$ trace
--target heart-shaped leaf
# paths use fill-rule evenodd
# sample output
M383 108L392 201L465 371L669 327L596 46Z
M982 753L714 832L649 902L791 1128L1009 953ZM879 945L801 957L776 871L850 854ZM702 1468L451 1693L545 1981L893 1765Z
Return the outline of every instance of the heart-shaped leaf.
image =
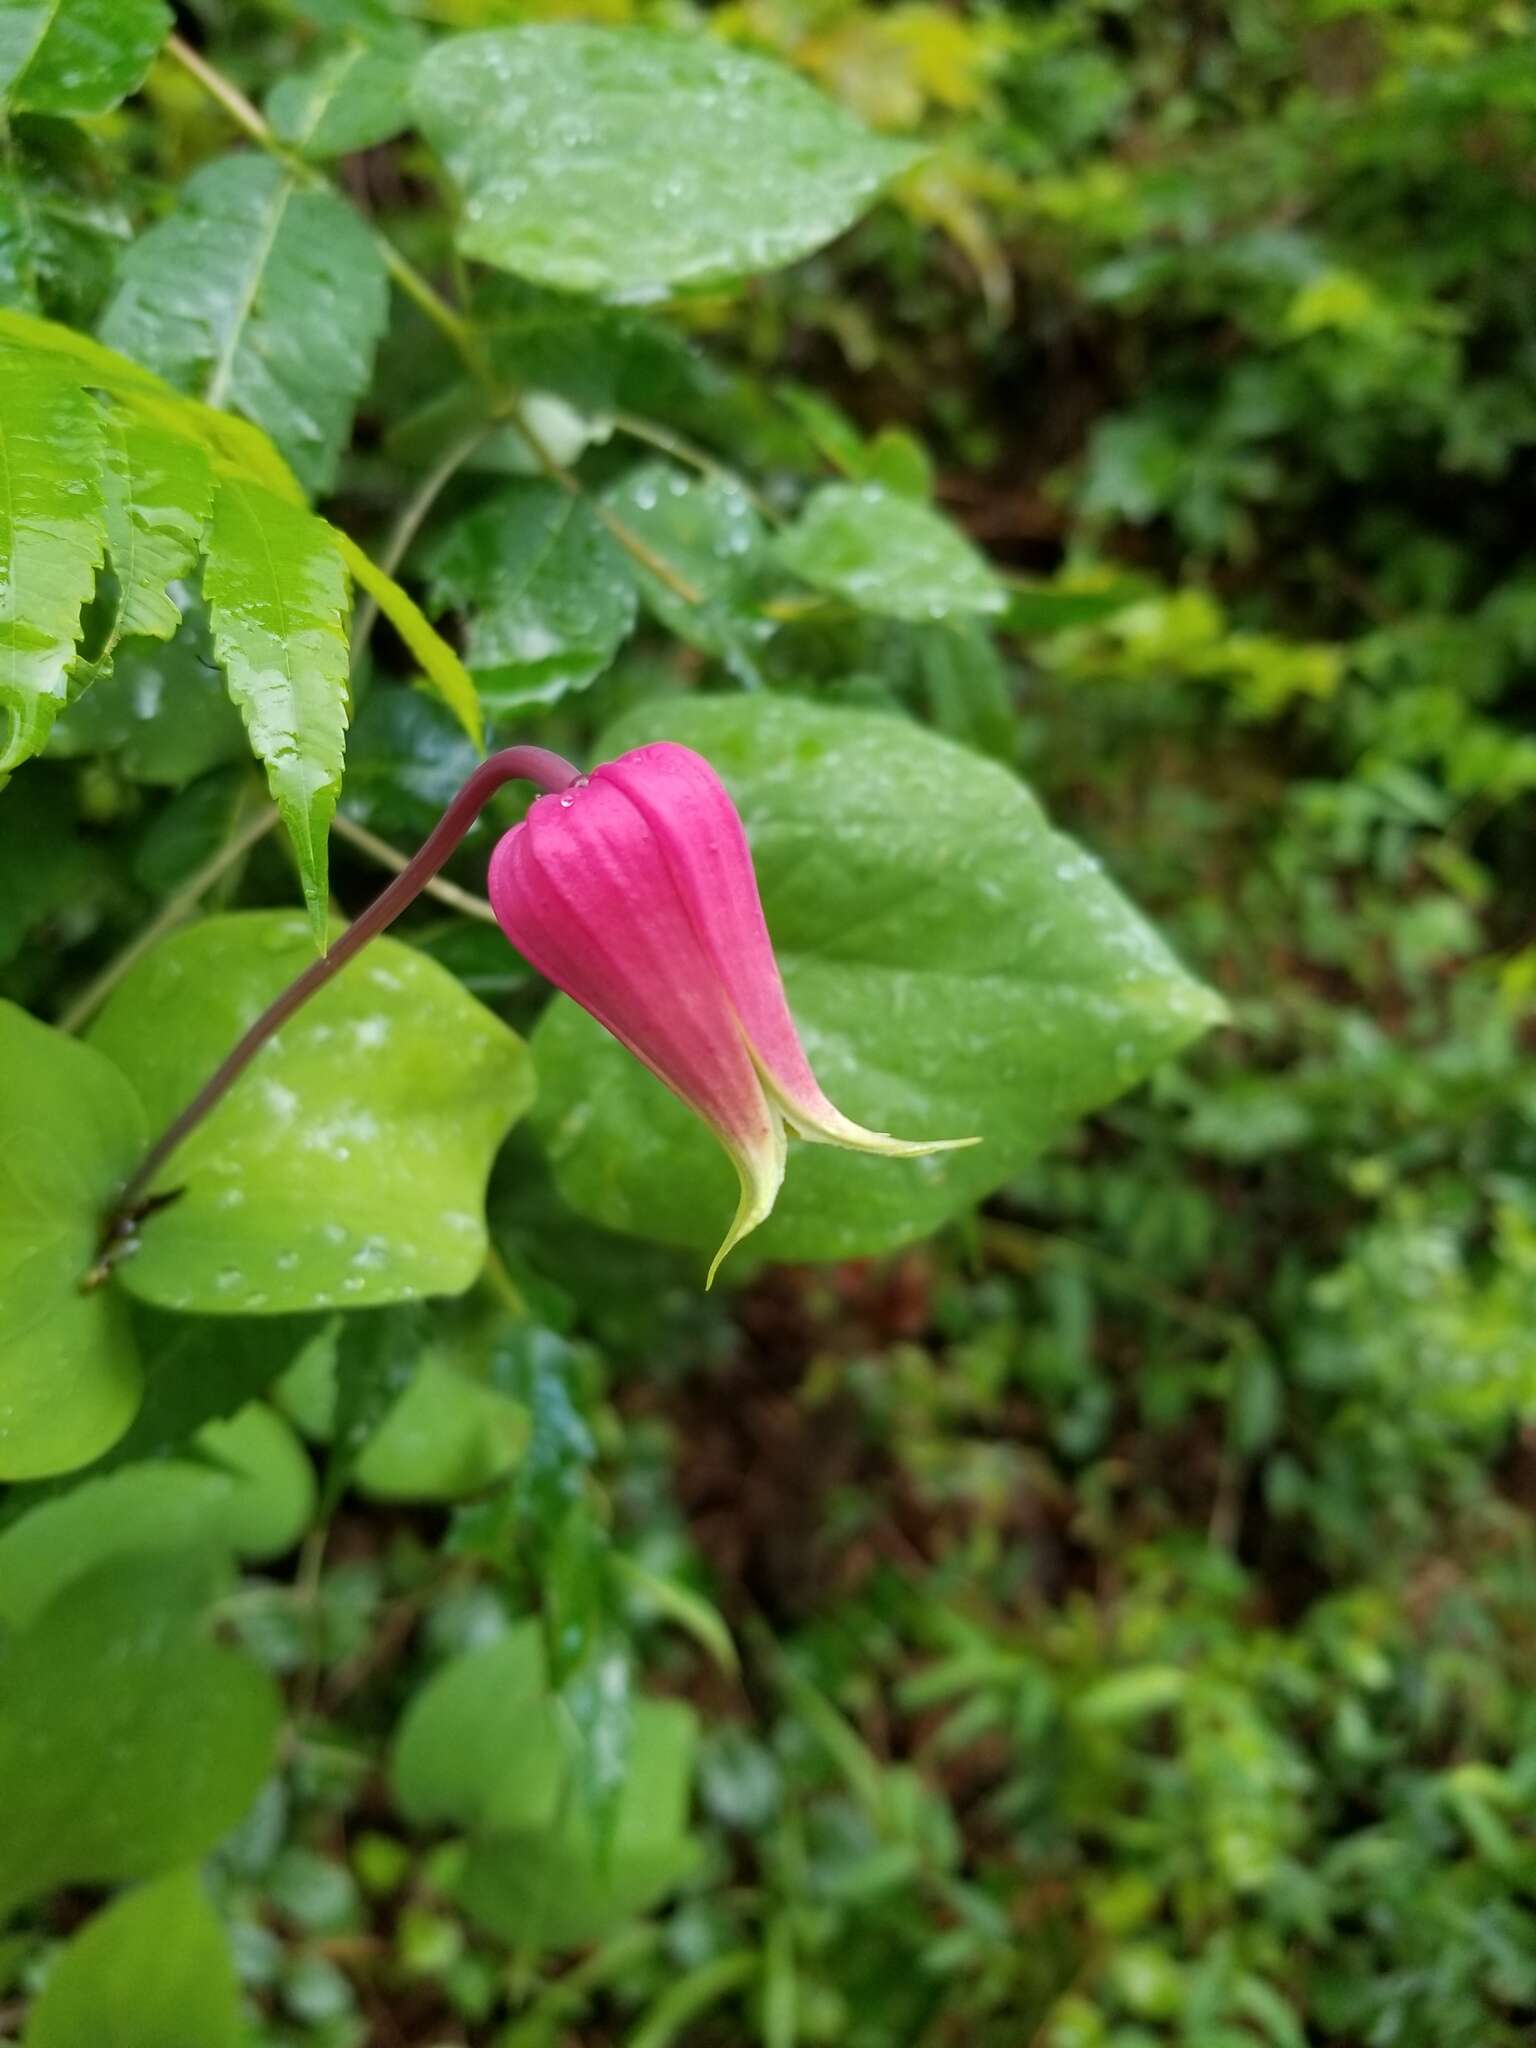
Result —
M41 1024L11 1004L0 1003L0 1479L15 1480L50 1476L90 1462L122 1434L139 1403L140 1374L125 1302L110 1288L82 1291L112 1198L147 1144L142 1106L120 1071L99 1053Z
M351 964L266 1045L228 1097L169 1162L156 1186L185 1192L144 1226L140 1250L118 1270L127 1289L157 1306L213 1313L277 1313L333 1305L358 1307L465 1290L485 1258L484 1189L492 1157L533 1094L531 1066L523 1043L434 962L405 945L384 938ZM249 1023L312 958L305 923L290 914L258 912L209 919L167 938L122 982L92 1027L91 1042L130 1075L156 1124L169 1122Z

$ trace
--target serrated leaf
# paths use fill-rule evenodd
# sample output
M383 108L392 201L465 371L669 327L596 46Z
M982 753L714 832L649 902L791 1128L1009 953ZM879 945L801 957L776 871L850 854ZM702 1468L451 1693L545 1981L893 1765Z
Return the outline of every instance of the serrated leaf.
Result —
M586 502L551 482L533 481L502 490L448 527L426 558L433 605L439 610L454 609L466 615L468 660L477 685L492 711L504 715L533 705L549 706L603 674L634 625L638 603L634 577L624 556Z
M169 641L133 640L115 650L110 682L78 696L52 728L48 757L69 759L92 754L110 755L118 772L135 782L179 788L217 766L248 757L243 720L228 695L214 655L205 607L189 599L179 624ZM227 805L218 837L225 837L229 826Z
M708 34L677 34L648 29L544 24L451 37L437 44L416 72L413 94L419 122L465 195L457 239L466 254L556 289L638 298L659 296L675 286L712 284L780 266L809 253L849 226L885 183L916 160L911 146L876 137L803 79L772 60L730 48Z
M238 2048L245 2035L240 2016L239 1990L227 1937L207 1899L196 1871L186 1868L129 1892L96 1914L68 1943L28 2016L23 2048L172 2048Z
M268 97L265 112L276 136L307 158L319 161L374 147L400 133L412 121L409 94L412 60L397 50L383 50L358 40L326 53L304 71L279 80Z
M173 22L164 0L8 0L0 9L0 103L38 113L81 116L106 113L140 84Z
M217 465L248 477L292 504L305 504L303 489L264 432L247 422L178 392L167 381L115 350L70 327L12 308L0 309L0 346L65 365L77 382L121 398L143 416L190 436L214 458ZM0 375L9 378L15 371L9 358L0 368Z
M130 1085L103 1055L39 1023L11 1004L0 1003L0 1479L11 1481L57 1474L90 1462L124 1432L138 1404L140 1373L125 1302L109 1287L84 1294L80 1284L93 1263L106 1209L148 1141L143 1111Z
M67 1883L102 1884L148 1875L201 1855L240 1818L271 1766L282 1712L272 1682L246 1657L210 1641L208 1607L228 1581L222 1561L206 1553L118 1558L74 1581L24 1631L0 1643L0 1803L7 1820L0 1838L0 1912Z
M840 595L867 611L910 621L940 620L955 615L1001 613L1008 603L1007 590L985 560L950 523L930 507L877 483L853 484L832 483L819 488L774 546L780 562L812 587Z
M128 214L111 189L111 175L98 157L99 142L71 123L30 124L25 138L12 131L9 150L0 150L0 304L38 313L45 311L86 326L93 325L112 283L118 252L131 233Z
M258 486L225 476L215 493L203 586L216 652L297 855L304 896L318 944L324 942L327 912L327 832L341 786L349 697L346 578L328 527Z
M211 406L236 410L269 433L309 491L329 489L357 400L371 376L374 348L385 321L387 290L383 260L355 212L332 192L308 186L271 158L250 152L202 167L184 186L177 210L142 236L124 256L119 287L102 324L102 339Z
M349 572L375 602L476 746L484 748L483 719L475 685L466 668L404 589L379 567L345 533L333 528L334 538Z
M109 559L119 587L119 610L111 632L114 640L138 634L161 640L172 638L181 619L181 609L168 594L167 585L190 572L196 562L213 495L213 475L206 456L190 439L111 403L101 409L105 461L102 479Z
M721 658L738 678L750 688L761 681L754 658L775 629L758 607L767 560L766 533L746 489L727 477L692 477L668 462L657 460L636 466L605 492L603 502L611 514L674 573L672 582L640 562L632 570L648 610L675 635ZM679 577L692 595L685 595L675 584Z
M523 1043L431 960L394 940L380 939L309 1002L256 1057L248 1071L168 1163L156 1186L186 1189L176 1202L145 1221L139 1252L118 1270L129 1292L156 1305L205 1313L285 1313L330 1306L362 1307L463 1291L476 1279L485 1258L484 1190L492 1157L532 1095L531 1066ZM256 912L207 919L162 941L120 984L90 1029L90 1040L133 1079L154 1122L168 1122L248 1023L308 962L305 927L292 915Z
M1223 1016L1220 1000L1193 980L1086 853L1051 830L1032 795L1006 770L900 719L773 698L709 698L647 706L603 738L596 759L666 736L699 749L719 769L743 813L789 998L816 1074L838 1107L867 1126L917 1138L980 1135L982 1145L911 1161L871 1159L823 1146L794 1146L777 1209L752 1242L765 1257L833 1258L882 1252L925 1233L992 1190L1075 1119L1120 1093ZM541 1088L536 1118L567 1199L611 1228L706 1247L735 1202L734 1173L703 1126L576 1006L560 998L534 1033Z
M105 543L99 408L49 361L15 353L0 362L5 401L0 413L0 776L39 751L66 700L68 673L80 632L83 607L92 594Z

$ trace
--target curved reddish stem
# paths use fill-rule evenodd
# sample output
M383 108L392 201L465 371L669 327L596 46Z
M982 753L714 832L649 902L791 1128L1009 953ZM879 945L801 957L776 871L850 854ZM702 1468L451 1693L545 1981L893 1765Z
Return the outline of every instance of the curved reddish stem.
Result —
M106 1223L98 1262L87 1282L104 1276L104 1268L130 1244L150 1185L161 1167L230 1089L263 1045L293 1014L406 909L457 848L491 797L510 780L528 780L547 793L563 791L579 778L580 770L549 750L530 746L509 748L491 755L470 775L416 855L324 955L310 964L256 1019L196 1095L154 1142L121 1190Z

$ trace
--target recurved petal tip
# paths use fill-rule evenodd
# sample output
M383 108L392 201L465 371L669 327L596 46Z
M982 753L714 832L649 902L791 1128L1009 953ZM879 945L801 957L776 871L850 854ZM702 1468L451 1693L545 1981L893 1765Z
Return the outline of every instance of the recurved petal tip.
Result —
M719 1268L732 1249L771 1215L785 1172L787 1147L783 1120L770 1106L771 1136L749 1151L727 1146L741 1183L738 1206L727 1235L714 1256L706 1278L706 1292L711 1289Z

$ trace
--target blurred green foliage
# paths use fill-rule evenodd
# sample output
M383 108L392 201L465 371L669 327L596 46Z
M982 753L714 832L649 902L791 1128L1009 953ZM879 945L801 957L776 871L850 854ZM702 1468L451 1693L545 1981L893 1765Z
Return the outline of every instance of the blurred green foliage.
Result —
M1536 2028L1536 1166L1532 488L1536 414L1536 20L1525 0L1070 0L1028 5L731 0L710 29L791 61L879 129L931 145L890 206L787 274L672 309L713 366L657 343L644 375L666 418L724 459L806 459L866 489L934 494L1010 579L1001 655L962 625L911 629L817 605L782 622L775 672L841 676L834 700L897 705L1023 772L1232 1006L1233 1024L924 1248L876 1265L772 1269L706 1306L682 1262L562 1214L517 1140L492 1202L503 1270L543 1329L509 1352L475 1294L432 1356L448 1405L397 1409L333 1522L214 1606L291 1702L283 1764L208 1871L260 2048L633 2043L635 2048L1518 2048ZM27 1002L75 989L229 828L228 734L210 723L202 781L133 767L143 736L71 722L69 740L0 806L0 986ZM568 1942L551 1947L473 1904L482 1820L394 1803L379 1776L408 1704L498 1654L532 1660L530 1744L563 1715L592 1804L537 1816L565 1836ZM166 64L138 102L83 129L18 115L6 144L40 206L15 273L0 187L0 271L14 300L86 323L105 305L123 241L220 139L217 112ZM300 123L294 75L417 33L386 0L236 1L196 11L205 46L244 88ZM692 1841L669 1809L645 1912L592 1905L613 1805L612 1730L665 1711L696 1735ZM463 773L463 742L426 699L379 692L358 716L344 809L408 842ZM369 428L441 395L447 372L424 328L388 339L337 494L356 527L385 526L404 454ZM572 743L705 661L752 680L762 655L726 592L682 650L656 636L548 722ZM368 104L346 178L405 245L437 261L443 229L419 159ZM0 1940L0 2035L14 2029L80 1913L64 1892ZM682 0L446 0L432 22L691 20ZM415 935L521 1020L533 1006L518 964L448 924ZM315 1442L342 1431L313 1345L281 1383L280 1404ZM485 567L452 499L424 557L447 605ZM151 1393L175 1407L199 1368L167 1349ZM197 648L175 642L151 661L195 693ZM79 827L21 864L38 813ZM539 348L508 290L507 350ZM539 678L506 672L509 703L536 703ZM285 886L269 843L253 877Z

